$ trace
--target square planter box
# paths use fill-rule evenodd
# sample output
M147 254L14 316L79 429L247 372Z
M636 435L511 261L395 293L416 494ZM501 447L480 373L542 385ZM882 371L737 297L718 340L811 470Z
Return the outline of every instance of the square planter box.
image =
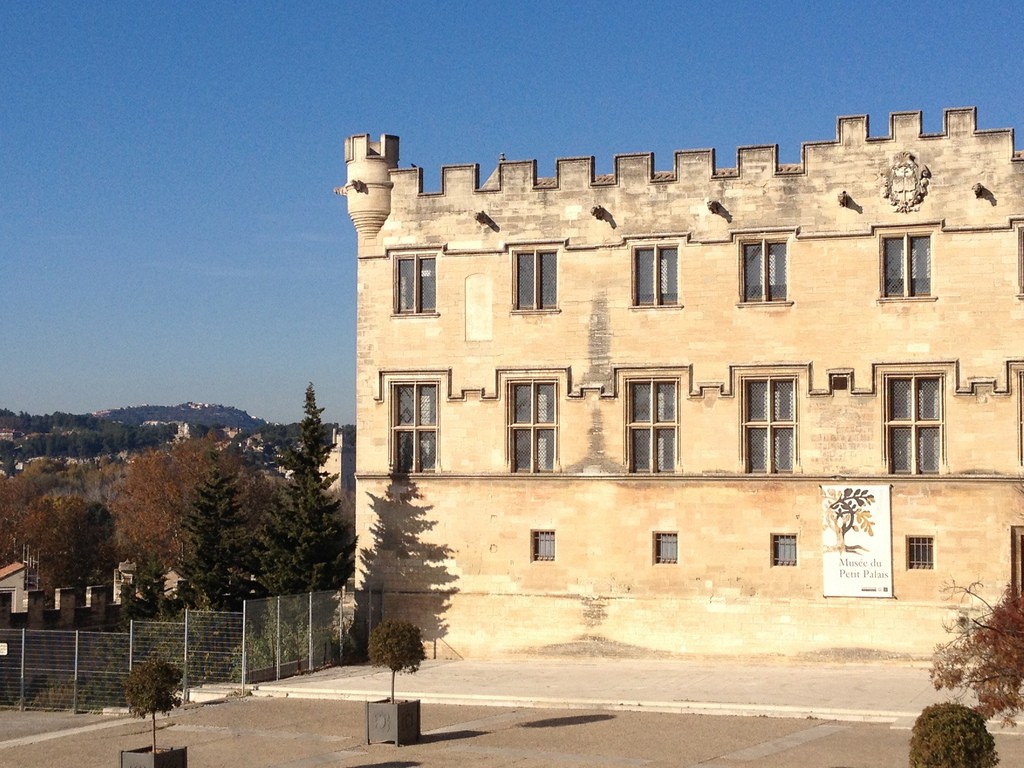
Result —
M415 743L420 739L420 700L404 700L393 702L384 700L380 701L366 702L366 718L367 744L381 742L392 742L397 746Z
M155 754L150 747L132 750L121 750L120 755L120 768L187 768L187 747L160 748Z

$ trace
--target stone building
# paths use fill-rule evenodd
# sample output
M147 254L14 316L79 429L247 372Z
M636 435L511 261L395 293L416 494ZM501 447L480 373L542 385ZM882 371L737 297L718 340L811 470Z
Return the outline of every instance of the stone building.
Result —
M593 157L559 159L551 177L539 176L535 161L502 161L483 184L476 164L443 167L440 192L424 192L420 168L399 166L399 138L355 135L346 142L348 210L358 235L357 515L360 544L359 584L384 614L417 620L435 642L435 652L474 656L584 652L928 654L963 606L944 587L977 581L991 600L1021 582L1024 354L1024 153L1015 152L1013 130L979 130L971 108L946 110L941 133L923 133L920 112L893 113L885 136L870 136L866 116L838 118L836 140L804 143L799 164L779 164L776 146L741 147L733 167L718 167L713 150L677 151L669 169L657 170L652 154L617 155L613 174L596 174Z
M27 567L25 563L15 562L0 568L0 595L10 595L10 600L14 610L22 610L27 604L27 590L26 586L27 576Z

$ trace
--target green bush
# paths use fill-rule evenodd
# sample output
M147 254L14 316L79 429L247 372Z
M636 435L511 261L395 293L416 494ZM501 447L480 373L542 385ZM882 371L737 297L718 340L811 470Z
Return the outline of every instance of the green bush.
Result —
M992 735L988 732L984 718L977 712L961 704L947 702L929 706L922 711L913 727L910 745L909 768L993 768L999 761Z
M167 713L181 704L182 672L177 666L159 658L153 657L132 667L124 683L125 698L131 715L141 718L150 717L152 724L152 752L157 753L155 714L160 713Z
M418 670L420 662L425 659L421 630L416 626L406 621L385 619L371 631L368 643L368 658L372 666L389 668L392 672L390 701L395 702L395 674L400 671L414 673Z

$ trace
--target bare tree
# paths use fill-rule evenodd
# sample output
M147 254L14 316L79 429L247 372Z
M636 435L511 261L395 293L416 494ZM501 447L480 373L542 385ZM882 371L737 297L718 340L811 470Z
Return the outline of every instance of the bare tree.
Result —
M976 582L966 586L954 584L947 589L962 600L980 606L980 611L974 618L964 613L955 625L947 628L954 634L953 639L937 648L933 658L931 678L936 689L970 690L977 699L976 710L987 719L1001 714L1004 723L1013 725L1015 717L1024 709L1022 690L1024 683L1024 596L1008 588L999 602L991 604L981 594L982 585Z

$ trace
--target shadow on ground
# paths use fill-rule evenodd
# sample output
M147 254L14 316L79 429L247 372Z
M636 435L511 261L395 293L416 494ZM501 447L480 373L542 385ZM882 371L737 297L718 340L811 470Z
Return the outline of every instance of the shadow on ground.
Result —
M615 719L615 716L610 714L595 714L591 715L585 715L551 718L522 723L520 727L527 728L537 728L560 727L584 724Z
M421 735L418 743L438 743L453 740L472 738L485 735L489 732L472 730L461 730L459 731L447 731L439 733L425 734Z

